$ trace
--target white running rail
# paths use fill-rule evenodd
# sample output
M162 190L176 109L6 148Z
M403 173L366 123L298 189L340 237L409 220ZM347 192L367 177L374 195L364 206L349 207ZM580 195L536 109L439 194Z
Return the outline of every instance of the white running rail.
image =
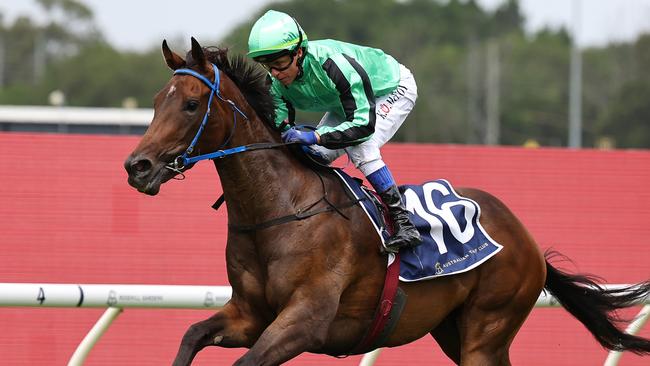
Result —
M0 123L43 124L89 125L113 125L136 126L148 126L153 117L153 109L145 108L130 109L122 108L96 108L74 107L30 106L18 106L0 105Z
M70 284L4 283L0 283L0 306L41 307L63 307L108 308L79 345L69 361L68 366L81 366L93 347L124 308L177 308L206 309L222 307L230 298L232 291L229 286L190 286L168 285L128 285L94 284L90 285Z
M221 307L230 299L233 290L228 286L202 286L156 285L86 284L49 284L27 283L0 283L0 307L61 307L108 308L79 345L68 363L69 366L81 366L92 348L124 308L168 308L213 309ZM631 334L637 334L650 317L650 296L642 300L638 305L645 305L626 331ZM552 296L542 292L535 307L556 307L560 306ZM372 366L380 352L380 348L367 354L362 358L360 366ZM616 366L621 356L620 352L610 352L604 366ZM608 285L609 288L629 285Z

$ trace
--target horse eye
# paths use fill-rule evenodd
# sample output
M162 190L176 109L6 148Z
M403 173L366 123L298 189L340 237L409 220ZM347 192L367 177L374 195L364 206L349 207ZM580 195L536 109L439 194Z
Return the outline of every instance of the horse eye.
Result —
M193 100L189 100L191 101L186 102L184 109L187 111L192 112L196 111L198 109L199 103L200 102Z

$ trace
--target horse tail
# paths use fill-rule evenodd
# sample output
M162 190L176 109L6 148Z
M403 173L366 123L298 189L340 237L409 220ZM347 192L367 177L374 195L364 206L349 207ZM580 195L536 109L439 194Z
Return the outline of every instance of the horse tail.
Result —
M607 349L618 351L630 351L641 355L650 354L650 340L623 332L615 325L624 321L617 316L616 310L636 305L640 303L650 295L650 281L625 287L605 288L596 283L597 277L585 274L570 274L557 269L550 264L548 260L553 257L562 256L556 252L545 252L547 275L545 285L545 289L551 293L565 309L580 321L592 334L601 345Z

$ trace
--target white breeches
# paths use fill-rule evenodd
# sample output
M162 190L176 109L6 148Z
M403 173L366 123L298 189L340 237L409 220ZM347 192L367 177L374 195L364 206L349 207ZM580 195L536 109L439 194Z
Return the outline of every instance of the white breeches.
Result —
M310 147L317 151L331 162L346 152L357 168L366 176L385 166L380 153L380 148L391 139L410 113L414 106L417 98L417 86L411 71L400 64L400 81L398 86L392 93L376 98L375 104L376 115L375 130L370 139L358 145L336 150L331 150L321 146L314 145ZM317 126L336 126L342 122L336 115L327 112Z

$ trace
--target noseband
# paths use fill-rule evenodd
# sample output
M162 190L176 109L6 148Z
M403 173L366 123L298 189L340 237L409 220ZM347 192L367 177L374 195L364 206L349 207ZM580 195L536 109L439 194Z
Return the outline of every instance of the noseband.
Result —
M232 100L224 98L220 92L220 73L218 68L215 64L211 64L214 72L214 83L196 71L186 68L178 69L174 71L174 75L190 75L200 80L211 90L208 101L206 113L198 130L192 141L183 154L175 158L172 163L167 164L165 167L182 175L182 169L193 163L203 160L219 158L234 153L228 150L240 150L236 152L241 152L243 147L226 150L219 150L215 152L191 157L190 156L204 130L210 115L211 105L215 95L222 101L229 104L233 111L233 127L230 134L221 146L225 146L230 140L234 133L237 121L237 114L240 114L244 119L248 120L248 118L235 104Z

